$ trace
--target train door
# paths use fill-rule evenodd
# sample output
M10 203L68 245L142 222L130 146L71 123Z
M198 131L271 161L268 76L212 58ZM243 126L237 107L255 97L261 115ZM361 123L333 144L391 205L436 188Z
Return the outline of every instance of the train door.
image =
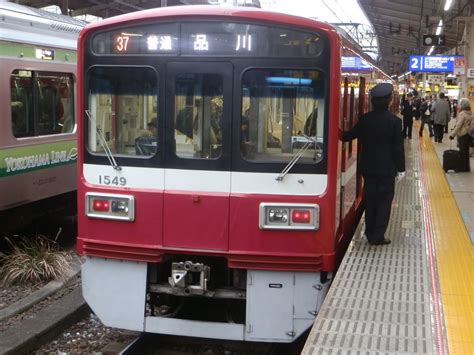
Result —
M228 63L204 63L174 62L167 65L167 82L166 150L165 188L164 203L163 242L165 247L180 248L190 248L214 250L228 250L228 232L230 181L230 150L232 99L231 89L232 81L232 65Z
M359 94L358 107L358 111L357 120L361 115L365 113L367 109L366 100L366 80L364 77L360 77ZM359 164L360 154L359 156L360 148L360 141L357 141L356 149L355 154L357 157L357 191L356 195L358 199L361 199L362 195L363 181L362 176L359 171Z
M346 148L347 143L342 143L342 147L340 155L340 159L338 162L338 170L339 194L337 203L336 208L337 208L336 213L337 217L336 223L338 226L337 235L342 237L343 231L344 209L344 199L345 197L344 192L345 186L344 180L346 165ZM339 127L341 131L347 130L348 105L349 99L349 82L347 76L342 83L342 96L340 112L342 112L339 123Z
M343 218L346 219L349 214L353 212L354 204L356 199L357 181L357 154L356 156L358 140L352 140L345 144L346 149L344 158L345 164L343 176L344 190L344 195ZM348 103L347 118L344 129L347 131L351 129L357 121L359 81L358 79L351 81L348 93Z

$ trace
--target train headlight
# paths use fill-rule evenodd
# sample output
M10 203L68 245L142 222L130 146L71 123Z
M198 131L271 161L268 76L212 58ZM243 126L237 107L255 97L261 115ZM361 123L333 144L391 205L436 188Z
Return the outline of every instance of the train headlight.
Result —
M288 214L289 210L288 209L276 208L270 208L268 211L268 220L270 223L277 224L287 224L288 220Z
M86 201L85 206L86 211L85 212L87 216L92 218L109 219L129 221L134 221L134 197L129 195L103 194L91 193L87 193L85 197Z
M273 203L261 203L259 210L259 225L260 229L280 229L303 230L315 230L319 229L319 205L315 204L295 204Z

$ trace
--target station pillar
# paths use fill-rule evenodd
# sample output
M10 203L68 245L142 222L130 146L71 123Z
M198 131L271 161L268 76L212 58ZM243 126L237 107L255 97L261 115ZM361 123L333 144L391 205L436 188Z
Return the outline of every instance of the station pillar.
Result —
M464 45L460 49L465 58L466 74L459 77L461 85L459 95L462 99L462 97L469 98L471 103L471 108L474 109L474 17L466 25L465 32L463 37L463 41Z

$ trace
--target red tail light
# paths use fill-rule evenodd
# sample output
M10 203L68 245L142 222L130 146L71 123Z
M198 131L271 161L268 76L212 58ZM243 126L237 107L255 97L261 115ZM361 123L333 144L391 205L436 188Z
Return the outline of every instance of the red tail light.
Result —
M320 215L319 205L315 204L279 203L273 203L261 202L259 208L259 225L260 229L276 229L299 230L319 230L319 213Z
M130 195L99 193L88 192L85 196L85 212L88 217L92 218L109 219L133 222L135 217L134 208L134 197Z
M102 200L94 199L92 205L93 212L94 211L101 212L105 212L109 211L110 204L108 200Z
M311 219L311 214L309 210L294 210L293 209L291 218L293 223L310 223Z

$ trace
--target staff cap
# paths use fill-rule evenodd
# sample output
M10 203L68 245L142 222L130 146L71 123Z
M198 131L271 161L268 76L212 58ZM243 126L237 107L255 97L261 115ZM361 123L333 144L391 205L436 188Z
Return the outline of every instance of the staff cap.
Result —
M393 90L393 85L389 83L380 83L376 85L371 89L370 93L372 97L386 97L391 95Z

